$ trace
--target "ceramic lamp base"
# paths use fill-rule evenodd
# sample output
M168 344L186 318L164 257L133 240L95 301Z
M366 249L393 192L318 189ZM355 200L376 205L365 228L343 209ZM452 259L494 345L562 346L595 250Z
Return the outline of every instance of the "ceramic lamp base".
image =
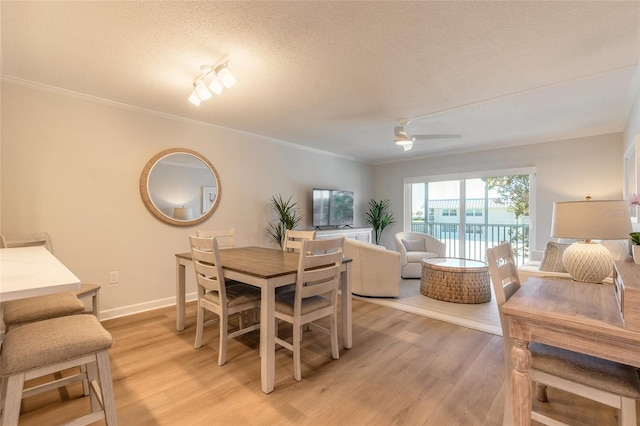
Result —
M632 253L633 259L635 264L639 264L640 266L640 245L633 244L631 247L632 247Z
M600 244L592 242L578 242L572 244L564 251L563 258L564 267L575 281L590 283L600 283L612 273L613 267L613 262L609 250Z

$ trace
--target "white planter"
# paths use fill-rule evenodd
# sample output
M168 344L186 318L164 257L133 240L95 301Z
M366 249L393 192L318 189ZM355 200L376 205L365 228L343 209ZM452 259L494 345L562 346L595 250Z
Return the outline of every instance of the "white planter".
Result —
M633 244L632 247L632 253L635 264L640 264L640 245Z

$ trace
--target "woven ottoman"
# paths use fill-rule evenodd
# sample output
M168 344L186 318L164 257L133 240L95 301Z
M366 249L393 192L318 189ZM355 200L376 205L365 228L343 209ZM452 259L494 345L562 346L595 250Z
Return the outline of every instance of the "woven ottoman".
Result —
M453 258L429 258L422 261L422 270L420 292L425 296L438 300L449 302L465 304L476 304L489 302L491 298L490 278L487 264L483 262L469 259Z

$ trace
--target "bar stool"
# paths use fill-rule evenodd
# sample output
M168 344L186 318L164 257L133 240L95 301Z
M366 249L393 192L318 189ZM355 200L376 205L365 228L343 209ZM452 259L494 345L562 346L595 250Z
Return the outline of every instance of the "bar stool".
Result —
M102 326L95 316L84 314L56 318L25 324L9 330L5 335L0 363L0 374L2 381L0 388L0 402L3 406L0 426L13 426L18 424L22 398L84 379L90 382L90 393L91 413L75 419L73 424L86 425L104 418L107 425L117 425L117 419L108 351L112 344L112 337ZM86 370L68 378L25 389L25 381L77 366L86 366Z
M72 292L65 292L48 295L15 300L4 303L2 309L2 319L7 330L22 324L64 316L83 313L85 307L82 301Z

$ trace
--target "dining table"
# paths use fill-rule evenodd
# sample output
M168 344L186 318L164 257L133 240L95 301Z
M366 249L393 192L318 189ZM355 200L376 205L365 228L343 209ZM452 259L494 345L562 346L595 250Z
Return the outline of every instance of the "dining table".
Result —
M274 390L275 364L275 288L296 283L299 254L270 248L252 246L232 248L220 250L220 258L225 278L238 281L261 289L260 324L260 343L261 383L263 392L268 394ZM348 349L352 347L352 328L351 259L344 258L342 263L340 284L342 331L343 346ZM176 329L181 332L185 328L186 283L186 266L194 267L191 253L176 253Z
M513 346L512 353L513 366L507 387L506 404L511 406L512 423L517 426L530 424L532 401L531 379L528 373L531 363L531 354L528 347L529 342L534 341L640 368L640 332L631 329L629 321L626 322L620 307L624 296L619 288L613 285L588 284L558 279L533 277L528 279L502 307L504 318L508 323ZM511 424L507 418L509 411L506 406L504 424Z

